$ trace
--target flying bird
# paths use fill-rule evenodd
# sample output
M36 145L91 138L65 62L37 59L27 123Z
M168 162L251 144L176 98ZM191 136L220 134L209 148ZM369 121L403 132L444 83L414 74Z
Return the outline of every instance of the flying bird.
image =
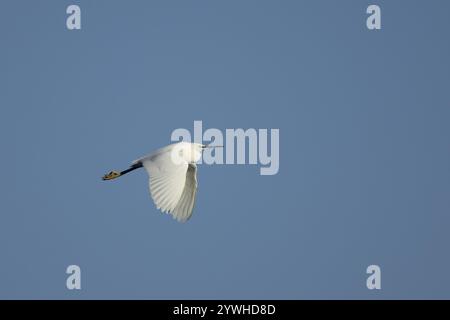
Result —
M150 194L157 208L164 212L172 215L174 219L180 222L185 222L191 217L195 202L197 187L197 168L196 163L201 159L202 153L206 148L221 147L223 146L212 146L196 143L178 142L159 149L148 155L133 161L129 168L120 172L116 171L112 171L102 177L103 180L110 180L115 179L139 168L145 168L149 176L149 186Z

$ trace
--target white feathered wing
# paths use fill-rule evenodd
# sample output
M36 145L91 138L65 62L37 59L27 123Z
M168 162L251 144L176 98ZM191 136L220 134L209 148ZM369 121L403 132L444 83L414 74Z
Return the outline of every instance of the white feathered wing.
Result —
M180 164L176 164L172 161L171 154L172 148L163 148L156 151L150 155L134 161L133 163L141 162L149 175L149 187L151 196L157 208L163 212L171 214L173 218L180 222L185 222L191 217L195 201L197 186L197 182L196 175L197 169L195 164L191 164L184 162Z

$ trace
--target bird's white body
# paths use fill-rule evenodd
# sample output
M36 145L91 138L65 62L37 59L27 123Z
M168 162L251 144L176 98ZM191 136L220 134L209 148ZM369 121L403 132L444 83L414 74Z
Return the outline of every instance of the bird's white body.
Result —
M194 205L197 188L197 180L196 176L197 168L196 164L201 158L204 145L195 143L179 142L170 145L157 150L151 154L134 161L132 165L141 164L145 168L149 175L149 187L151 196L159 210L170 214L177 220L181 222L185 222L191 217Z
M201 159L203 149L211 147L223 147L221 146L208 146L196 143L178 142L159 149L148 155L138 159L133 162L130 168L120 172L116 171L112 171L106 174L101 178L104 180L110 180L115 179L141 167L145 168L149 176L149 187L151 196L157 208L164 212L171 214L175 219L181 222L185 222L191 217L194 206L197 189L197 177L196 179L197 168L196 163Z

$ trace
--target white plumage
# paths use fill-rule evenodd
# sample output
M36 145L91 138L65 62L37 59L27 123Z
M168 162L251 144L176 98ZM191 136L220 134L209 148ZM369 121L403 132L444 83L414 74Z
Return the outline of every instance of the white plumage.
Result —
M197 186L196 172L197 168L195 163L200 159L203 145L181 142L160 149L149 155L133 162L133 164L141 162L149 175L149 188L151 196L157 208L164 212L172 214L175 219L181 222L185 222L191 217L194 205Z
M202 151L208 146L196 143L179 142L167 146L157 150L149 155L135 160L130 168L122 172L112 171L103 177L103 180L110 180L116 178L140 167L144 167L149 175L149 188L151 196L157 208L163 212L171 214L173 218L180 222L185 222L191 217L195 202L197 187L197 180L196 176L197 170L196 162L200 160L202 155Z

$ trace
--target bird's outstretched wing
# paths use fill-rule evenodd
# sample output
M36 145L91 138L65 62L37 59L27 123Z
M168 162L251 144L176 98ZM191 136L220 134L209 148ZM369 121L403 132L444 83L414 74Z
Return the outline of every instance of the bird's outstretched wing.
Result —
M135 161L141 162L149 175L149 187L151 196L157 208L164 212L172 214L174 218L181 222L185 222L191 216L194 204L197 185L196 176L196 166L187 163L174 164L171 158L171 149L161 149L151 155L147 156Z
M190 164L187 171L186 176L185 186L181 197L179 201L172 214L173 214L174 218L181 222L185 222L191 217L192 213L195 203L197 187L197 181L196 174L197 168L195 164Z

